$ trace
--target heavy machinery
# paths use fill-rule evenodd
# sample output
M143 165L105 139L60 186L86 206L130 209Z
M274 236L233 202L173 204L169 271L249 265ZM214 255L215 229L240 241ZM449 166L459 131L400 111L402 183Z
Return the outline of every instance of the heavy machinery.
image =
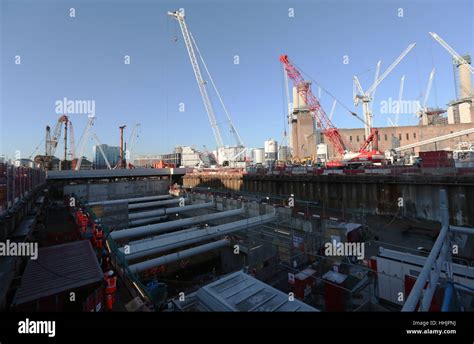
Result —
M120 153L119 160L115 168L121 168L119 169L126 168L126 162L124 154L124 152L126 149L124 147L123 132L126 127L126 125L123 125L119 127L120 133Z
M128 143L129 148L125 151L126 168L131 169L132 169L136 167L131 163L133 149L135 145L136 139L138 136L138 131L141 124L137 123L133 128Z
M435 73L435 69L433 68L430 74L428 81L427 87L425 91L422 104L417 114L420 120L423 125L429 125L436 124L437 120L438 120L440 115L446 112L446 110L441 108L436 107L436 108L431 107L427 107L427 103L429 98Z
M70 167L68 161L68 128L69 130L69 147L72 161L75 157L75 149L73 125L68 116L62 114L58 119L58 120L52 132L50 126L46 126L45 147L45 154L35 156L34 161L39 164L44 168L50 170L52 167L52 162L57 148L62 135L62 129L64 125L64 136L63 140L64 144L64 149L63 160L59 162L58 169L69 169Z
M172 12L168 12L168 15L174 18L178 21L183 37L198 86L215 138L217 146L217 159L220 166L228 165L231 166L234 161L244 161L246 149L241 138L236 129L218 90L203 58L191 33L188 29L185 19L184 11L179 10ZM195 49L198 54L211 84L220 102L227 119L227 123L231 134L233 135L236 145L230 149L226 149L215 113L214 108L211 101L206 87L207 83L203 78L197 57L196 58ZM233 148L237 148L238 152L236 155Z
M80 140L79 145L78 155L77 159L74 159L72 165L74 170L80 170L84 156L83 156L87 142L91 138L95 141L100 152L109 170L112 168L102 147L102 144L99 139L96 133L92 131L92 127L96 118L95 115L88 115L88 121Z
M378 86L393 70L404 58L416 45L416 43L413 43L408 46L396 60L378 77L379 64L378 64L376 76L375 80L369 88L365 91L363 90L359 80L357 76L353 76L354 90L354 103L356 106L361 103L363 109L365 125L365 135L367 139L371 135L372 131L373 114L371 110L371 104L373 97L375 91ZM369 144L369 148L372 148L370 142Z
M467 98L473 95L471 82L471 78L470 74L474 73L474 68L470 65L471 61L471 57L469 55L463 56L459 54L445 41L437 34L433 32L429 32L433 39L435 39L443 48L447 50L452 57L454 66L457 67L457 73L455 69L455 83L456 97ZM460 94L458 94L458 83L457 79L459 79Z
M399 91L397 103L397 110L396 115L394 121L390 118L387 119L388 123L389 126L398 127L400 114L402 113L402 101L404 86L405 76L404 74L401 78Z
M333 147L336 153L339 154L340 158L326 163L327 167L340 167L345 166L366 164L379 163L384 159L384 154L378 151L378 130L373 128L358 152L352 152L348 150L339 132L338 128L334 125L329 117L325 112L316 96L311 92L311 87L297 87L303 85L305 81L298 69L290 62L287 55L281 55L280 59L288 76L292 81L294 86L297 88L300 95L306 102L309 111L315 119L316 125L326 137L328 141ZM368 149L370 144L372 144L372 149Z

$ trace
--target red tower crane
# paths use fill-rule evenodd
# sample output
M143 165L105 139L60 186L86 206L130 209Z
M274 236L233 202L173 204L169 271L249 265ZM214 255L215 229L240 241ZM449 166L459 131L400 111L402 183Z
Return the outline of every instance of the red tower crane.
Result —
M366 139L358 152L350 152L347 148L341 136L338 128L334 125L329 117L325 112L316 96L312 92L310 87L297 87L303 85L305 81L298 69L290 62L287 55L281 55L280 60L283 64L286 72L288 76L292 81L294 85L299 91L301 97L306 100L309 112L314 116L317 126L327 138L341 158L340 160L331 162L329 165L338 166L349 164L359 164L381 162L385 155L378 151L378 129L372 128L371 133ZM373 149L369 151L367 149L370 143L373 143Z

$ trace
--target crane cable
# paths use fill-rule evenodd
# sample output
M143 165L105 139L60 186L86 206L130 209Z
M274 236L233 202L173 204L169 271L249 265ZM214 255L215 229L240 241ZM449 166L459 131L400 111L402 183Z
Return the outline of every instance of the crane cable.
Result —
M29 157L28 159L31 159L33 156L38 150L40 146L44 143L44 139L42 138L40 142L36 147Z
M203 57L200 52L199 48L196 43L194 38L191 32L189 32L192 42L192 43L196 49L197 52L205 70L207 74L215 92L223 109L228 121L227 121L231 133L234 134L237 141L236 143L243 146L243 142L242 139L236 129L228 111L219 92L209 71Z
M292 63L297 69L301 71L303 75L305 75L309 80L315 84L338 103L345 109L353 116L357 116L357 114L353 111L345 104L341 101L328 90L323 86L319 83L307 73L292 61Z

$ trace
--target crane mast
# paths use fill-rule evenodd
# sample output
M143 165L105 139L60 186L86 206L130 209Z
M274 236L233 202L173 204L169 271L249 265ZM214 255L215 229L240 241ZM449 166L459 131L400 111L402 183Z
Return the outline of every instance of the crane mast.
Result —
M168 12L168 15L174 17L178 21L188 53L198 86L213 132L218 148L223 148L224 146L223 140L218 125L215 115L214 110L207 91L206 84L203 78L194 49L191 36L186 24L184 17L184 13L178 11L173 12Z

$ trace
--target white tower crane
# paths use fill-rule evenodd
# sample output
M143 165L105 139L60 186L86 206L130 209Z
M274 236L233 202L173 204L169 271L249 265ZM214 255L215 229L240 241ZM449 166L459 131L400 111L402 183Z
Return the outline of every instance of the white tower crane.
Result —
M392 71L405 57L416 45L416 43L413 43L408 46L396 60L385 70L379 78L375 80L373 84L364 92L357 76L353 77L355 88L358 90L359 94L355 93L354 96L354 104L357 105L362 102L364 117L366 123L365 130L366 138L370 135L372 127L372 118L373 116L370 110L370 105L373 99L373 94L377 87Z
M469 65L468 61L460 55L445 41L437 34L433 32L429 32L430 35L442 46L449 52L458 65L465 64L467 64L469 69L471 73L474 73L474 69L473 67Z
M438 116L446 112L446 110L438 107L428 107L427 105L430 95L435 74L435 68L433 68L429 76L427 86L424 94L422 103L419 110L417 111L417 115L423 125L433 124Z
M394 121L392 121L389 117L388 119L388 123L389 125L397 127L399 124L399 118L402 111L402 100L404 88L405 75L403 75L400 80L400 85L397 103L397 108L396 115Z
M184 12L179 10L172 12L168 12L168 15L175 18L179 23L190 60L200 92L213 132L217 144L218 152L223 152L224 144L220 130L216 118L214 109L208 93L207 91L206 82L203 78L195 51L196 50L205 69L211 83L225 112L230 130L234 137L238 147L243 148L244 146L240 136L237 131L224 104L221 96L210 74L206 64L193 37L186 24ZM218 157L218 159L221 164L225 160L227 160L226 157ZM243 153L243 150L235 156L230 158L230 161Z
M458 74L457 74L460 79L459 81L460 93L461 98L469 97L472 96L471 74L474 73L474 68L470 64L470 56L466 56L464 57L459 54L445 41L437 34L433 32L428 32L441 46L447 50L452 57L454 65L458 68ZM457 81L455 76L455 86L456 97L458 97Z
M198 61L195 54L194 49L188 28L184 19L184 13L178 11L173 12L168 12L168 16L169 15L175 18L178 22L180 26L185 44L187 49L190 60L196 79L205 108L208 115L211 126L218 148L220 148L224 146L221 133L220 132L215 115L214 110L207 91L206 84L202 76Z
M427 115L428 109L426 106L428 101L431 90L435 72L435 68L433 68L430 74L426 90L424 95L423 102L419 111L418 110L418 115L420 118L424 118L422 117Z

